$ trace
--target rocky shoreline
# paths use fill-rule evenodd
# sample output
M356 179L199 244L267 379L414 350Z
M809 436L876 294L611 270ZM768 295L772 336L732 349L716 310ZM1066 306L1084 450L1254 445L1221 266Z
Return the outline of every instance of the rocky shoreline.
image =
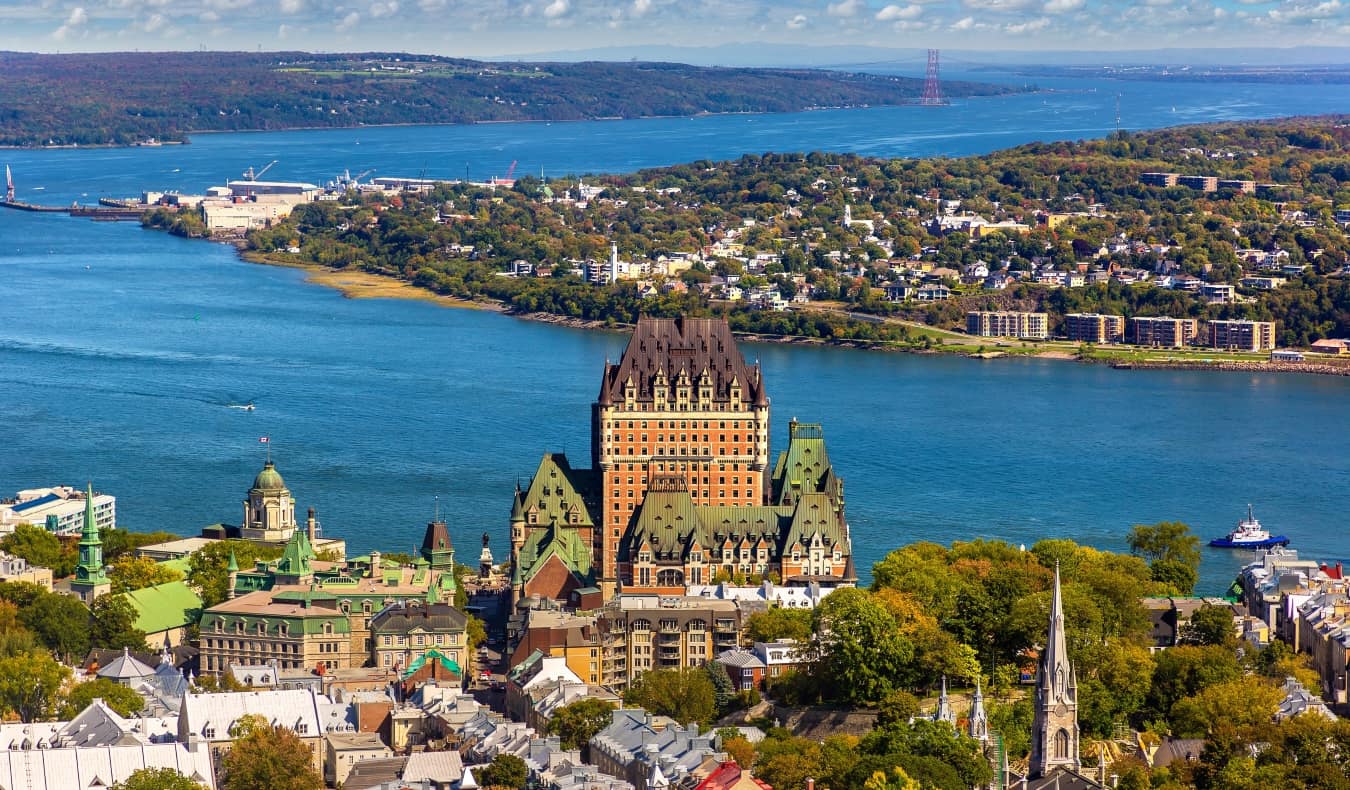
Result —
M1350 364L1346 366L1312 362L1284 362L1280 361L1258 362L1238 362L1228 361L1206 362L1198 361L1152 361L1114 362L1110 365L1116 369L1130 370L1135 369L1162 369L1265 373L1295 373L1340 376L1350 376Z

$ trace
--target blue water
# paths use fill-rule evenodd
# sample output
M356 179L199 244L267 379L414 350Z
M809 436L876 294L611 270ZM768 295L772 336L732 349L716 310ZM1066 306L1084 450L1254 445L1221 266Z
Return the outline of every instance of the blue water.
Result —
M589 409L604 361L621 353L624 336L536 324L496 314L390 300L353 300L305 283L301 272L245 264L226 246L181 240L135 227L6 211L0 222L0 495L36 485L87 480L117 496L122 525L190 534L215 521L238 522L241 501L264 456L259 436L270 436L273 455L302 508L314 506L327 533L346 536L353 550L412 548L438 497L461 549L474 558L477 535L489 530L502 557L511 487L548 451L566 450L579 465L588 462ZM1349 504L1347 379L1191 372L1126 372L1056 361L994 361L747 344L768 375L777 441L790 417L824 423L832 459L844 476L860 571L905 541L994 537L1027 544L1053 535L1118 550L1131 523L1185 520L1206 537L1223 533L1252 501L1260 518L1315 558L1345 557L1344 515ZM518 172L615 171L753 151L831 149L882 155L965 154L1031 140L1097 136L1112 128L1117 87L1128 126L1347 110L1337 87L1102 84L1095 91L968 101L946 110L903 108L591 123L396 128L198 136L184 147L5 152L23 199L51 203L168 188L196 191L278 158L268 177L326 180L345 168L409 175L486 177L520 160ZM1207 549L1201 578L1209 591L1225 588L1241 556ZM255 400L255 413L227 408Z

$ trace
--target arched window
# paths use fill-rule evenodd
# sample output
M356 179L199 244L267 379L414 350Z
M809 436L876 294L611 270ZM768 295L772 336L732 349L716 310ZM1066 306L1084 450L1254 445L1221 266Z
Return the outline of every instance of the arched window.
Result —
M1055 760L1070 760L1070 736L1066 729L1059 729L1054 736L1054 746L1053 751Z
M681 586L684 584L682 571L677 569L663 569L658 571L657 576L657 586Z

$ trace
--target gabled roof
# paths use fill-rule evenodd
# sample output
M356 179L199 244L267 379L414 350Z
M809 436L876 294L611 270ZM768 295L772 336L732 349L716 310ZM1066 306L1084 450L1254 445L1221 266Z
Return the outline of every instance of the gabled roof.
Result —
M700 383L705 375L713 401L729 401L734 383L740 389L739 400L746 405L768 405L759 366L747 364L738 349L729 325L724 318L683 318L667 319L640 317L619 364L606 365L597 402L605 405L624 400L625 388L631 383L638 401L651 401L658 381L664 380L670 402L675 402L675 386L682 376L687 377L692 399L697 400Z
M196 621L202 610L202 599L183 579L120 594L136 612L135 627L148 635L186 626Z
M532 531L519 551L515 569L515 573L521 583L528 582L551 558L556 558L577 580L577 587L591 586L596 579L591 548L578 534L575 529L560 525L551 525L545 528Z
M452 606L444 603L401 605L394 604L386 608L374 616L369 623L370 631L374 634L407 634L418 628L430 633L461 632L467 628L467 618L465 614Z
M554 523L573 526L594 526L594 521L586 503L595 489L595 476L592 470L575 470L570 467L565 454L553 453L543 457L529 485L523 492L519 501L521 517L526 519L528 523L543 525Z
M136 681L153 676L156 670L131 656L128 649L124 648L123 654L117 657L97 671L97 676L121 682L129 682Z

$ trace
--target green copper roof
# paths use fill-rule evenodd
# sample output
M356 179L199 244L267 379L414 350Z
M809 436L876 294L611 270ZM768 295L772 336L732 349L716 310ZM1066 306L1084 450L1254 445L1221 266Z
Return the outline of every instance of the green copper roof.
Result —
M522 546L518 556L517 566L518 580L522 583L526 582L545 565L549 558L556 557L585 585L594 583L595 577L591 547L572 529L558 525L551 525L546 528L532 531Z
M296 529L293 533L275 567L277 573L289 575L303 575L312 573L311 561L317 558L304 530Z
M280 492L285 490L286 486L281 476L276 470L274 465L271 461L267 461L262 469L255 478L252 489L267 492Z
M185 581L179 580L120 594L130 603L135 612L134 627L148 634L152 634L186 626L196 621L202 610L202 599Z
M814 492L828 493L838 498L842 496L842 484L833 472L827 453L821 425L792 422L790 426L789 447L780 454L775 465L772 481L773 503L778 504L790 504L804 494Z
M104 568L101 541L95 519L93 498L92 483L89 483L86 494L86 502L82 535L79 545L79 560L75 574L77 583L84 585L101 585L109 581Z
M546 525L552 523L574 526L593 526L593 520L584 498L593 490L594 474L589 470L574 470L569 467L566 457L561 454L549 454L544 456L520 504L520 508L528 525Z
M403 678L407 679L421 669L429 661L438 661L442 667L462 677L462 669L454 660L434 649L431 649L413 661L403 673Z

